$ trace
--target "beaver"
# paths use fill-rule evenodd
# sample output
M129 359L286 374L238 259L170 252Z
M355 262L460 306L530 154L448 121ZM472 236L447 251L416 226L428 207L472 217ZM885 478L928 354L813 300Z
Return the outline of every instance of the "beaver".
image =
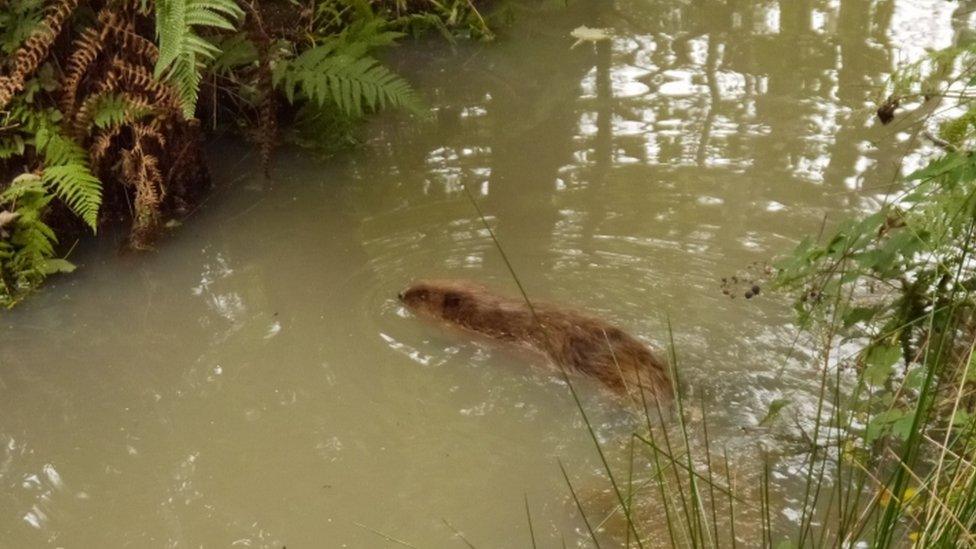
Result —
M418 316L439 319L466 330L484 335L499 341L528 347L544 354L556 366L568 373L582 374L596 379L615 393L639 400L642 387L647 403L653 405L650 397L655 397L662 406L670 402L673 395L667 364L639 340L600 319L546 304L528 304L525 300L500 296L480 284L462 280L428 280L415 282L398 295L401 302Z

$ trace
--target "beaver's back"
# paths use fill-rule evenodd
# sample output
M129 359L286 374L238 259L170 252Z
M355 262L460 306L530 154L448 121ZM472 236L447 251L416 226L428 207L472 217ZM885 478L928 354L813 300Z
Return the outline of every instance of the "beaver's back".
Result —
M644 343L620 329L600 319L575 312L544 306L537 311L541 324L546 328L542 331L545 341L537 345L555 362L580 373L596 378L616 392L635 394L641 387L649 394L670 400L672 389L666 362L653 353Z
M616 327L598 318L550 305L536 305L532 309L522 300L498 295L482 286L464 281L430 281L416 283L401 294L401 298L410 309L418 313L439 318L458 326L505 342L529 345L544 353L559 367L595 378L617 393L635 395L641 389L663 401L671 401L672 390L666 363L655 355L645 344Z

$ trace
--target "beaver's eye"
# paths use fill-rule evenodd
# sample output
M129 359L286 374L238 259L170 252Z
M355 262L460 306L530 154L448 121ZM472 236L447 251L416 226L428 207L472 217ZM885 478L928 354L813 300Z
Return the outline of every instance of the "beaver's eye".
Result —
M453 309L459 307L461 301L461 297L456 293L451 292L444 295L444 305L445 309Z
M427 300L429 295L429 292L425 289L421 289L423 290L418 290L416 293L416 297L421 300Z

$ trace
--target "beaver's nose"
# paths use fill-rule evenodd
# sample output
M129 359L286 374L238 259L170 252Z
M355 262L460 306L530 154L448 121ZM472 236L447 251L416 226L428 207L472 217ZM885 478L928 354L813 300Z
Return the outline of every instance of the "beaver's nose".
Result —
M404 298L404 294L403 292L399 292L397 295L398 299L402 301Z

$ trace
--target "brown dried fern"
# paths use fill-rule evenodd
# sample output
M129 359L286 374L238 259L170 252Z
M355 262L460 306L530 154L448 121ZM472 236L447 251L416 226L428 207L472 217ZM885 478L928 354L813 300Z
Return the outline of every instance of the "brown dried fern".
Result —
M168 84L156 79L148 69L117 56L112 61L112 68L119 81L112 82L122 89L146 92L150 95L153 102L163 109L168 110L181 110L181 104L177 92Z
M77 138L86 132L92 121L94 114L94 109L109 92L100 92L88 95L79 107L72 112L70 116L66 115L66 117L69 134Z
M117 125L99 133L92 141L89 147L89 154L92 164L95 169L101 169L104 161L116 138L120 136L125 127L121 125Z
M160 207L165 196L165 190L162 183L163 177L157 157L153 154L147 153L144 147L144 136L153 136L158 132L154 129L138 124L131 127L136 137L134 146L130 149L122 152L122 173L125 183L134 188L135 198L134 202L135 208L133 224L129 244L138 249L150 248L152 239L158 230Z
M115 12L107 8L102 8L97 17L98 26L87 27L73 43L72 53L67 62L61 88L61 107L67 118L72 117L77 99L78 91L84 77L106 45L106 39L119 24L118 17Z
M166 119L157 117L148 122L134 125L132 129L137 140L141 143L148 143L153 140L160 149L165 149L167 144L167 140L163 131L162 126Z
M70 16L78 5L78 0L59 0L50 6L48 14L20 48L14 53L12 67L9 76L0 76L0 108L4 108L8 104L15 94L22 90L26 80L32 76L42 62L47 58L50 47L59 34L64 23Z
M118 181L134 205L130 244L136 248L147 248L158 233L163 213L185 209L188 197L206 188L209 178L201 155L199 129L195 123L184 118L178 92L169 84L154 77L152 73L160 53L152 40L152 2L123 0L97 3L98 11L93 24L76 35L64 60L58 102L64 115L63 128L88 149L91 166L104 182ZM58 0L51 3L43 21L7 63L8 75L0 75L0 108L6 105L43 62L51 57L51 48L66 22L79 4L79 0ZM106 127L93 124L102 104L114 110L113 121ZM123 98L125 105L120 115L117 106L102 102L110 97Z
M159 54L158 47L150 40L142 36L135 32L134 28L131 24L125 27L115 30L114 35L119 41L119 47L126 54L127 58L134 62L149 66L154 67L157 61Z
M89 94L77 109L68 123L70 134L80 139L86 135L91 128L95 114L95 110L106 97L113 95L121 98L126 103L126 109L122 120L114 125L130 125L150 114L162 115L149 100L143 94L128 92L112 92L107 90Z
M87 29L73 43L74 49L68 61L62 84L61 106L65 114L66 125L77 134L84 133L91 121L92 109L97 103L99 98L111 93L124 96L131 105L151 105L155 107L175 104L176 92L167 85L153 78L150 71L158 58L158 49L151 41L139 35L136 31L132 6L124 4L107 6L98 12L96 25ZM95 83L88 85L89 91L83 91L86 81ZM98 63L99 57L106 58L106 62Z

